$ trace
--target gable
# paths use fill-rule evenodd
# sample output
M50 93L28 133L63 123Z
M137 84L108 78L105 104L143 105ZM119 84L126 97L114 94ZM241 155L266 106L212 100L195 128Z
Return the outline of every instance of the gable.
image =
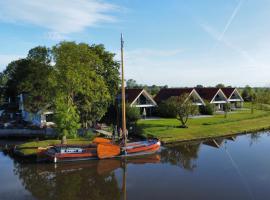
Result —
M131 106L140 107L152 107L157 105L153 98L144 90L142 90L133 101L132 103L131 101Z
M197 90L193 90L190 95L189 98L195 105L205 105L204 101L202 99L196 91Z
M235 89L229 98L229 101L243 101L243 99L239 92Z
M227 98L224 93L220 90L218 90L218 91L214 97L211 102L213 103L214 102L227 102Z

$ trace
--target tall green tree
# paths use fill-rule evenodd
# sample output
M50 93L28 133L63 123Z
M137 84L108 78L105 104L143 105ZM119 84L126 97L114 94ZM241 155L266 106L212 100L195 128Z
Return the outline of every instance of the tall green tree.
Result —
M38 46L34 48L33 48L28 52L27 59L29 59L38 62L36 63L40 63L48 65L50 64L52 60L51 51L50 49L44 46Z
M102 68L104 69L103 62L95 52L91 49L89 45L81 43L82 44L77 44L74 42L63 42L53 47L52 52L54 58L55 64L55 79L57 90L55 91L66 95L76 106L80 115L80 120L84 128L87 128L89 124L95 123L98 120L104 115L112 99L110 95L109 90L106 84L105 78L98 73L97 69Z
M91 45L90 49L94 51L101 61L101 65L98 65L97 69L96 67L96 72L97 74L102 76L103 77L107 87L112 98L113 101L118 92L120 81L119 70L120 66L119 62L115 61L114 58L115 54L110 52L105 49L104 45L100 44L98 45Z

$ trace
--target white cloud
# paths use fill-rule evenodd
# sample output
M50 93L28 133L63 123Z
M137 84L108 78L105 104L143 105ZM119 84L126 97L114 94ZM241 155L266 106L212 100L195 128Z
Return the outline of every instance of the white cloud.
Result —
M59 41L66 40L69 38L65 35L57 32L49 32L45 34L45 38L48 39L55 41Z
M10 62L18 59L21 58L25 57L26 56L18 55L12 55L4 54L0 54L0 72L2 72Z
M88 27L94 26L102 22L112 22L116 20L110 13L119 9L116 5L111 4L98 0L6 0L0 0L0 20L4 22L21 23L29 24L34 25L48 29L51 32L55 34L66 34L75 32L79 32L83 30Z

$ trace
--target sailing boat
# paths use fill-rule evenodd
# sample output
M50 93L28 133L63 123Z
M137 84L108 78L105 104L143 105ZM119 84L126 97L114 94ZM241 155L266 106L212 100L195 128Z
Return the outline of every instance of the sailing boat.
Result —
M109 143L102 143L98 144L97 149L97 154L99 159L109 158L120 157L126 157L142 155L149 154L153 153L159 150L161 145L160 141L156 139L147 140L143 141L128 143L127 142L127 138L126 119L125 100L125 96L124 75L123 43L124 44L123 40L123 36L121 33L121 69L122 75L121 79L122 85L122 126L123 140L123 144L121 145L117 145Z

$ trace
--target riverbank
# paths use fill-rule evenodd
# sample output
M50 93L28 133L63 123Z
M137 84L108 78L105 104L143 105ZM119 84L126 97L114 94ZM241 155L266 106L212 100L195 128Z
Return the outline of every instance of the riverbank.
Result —
M263 130L270 129L270 112L268 111L255 110L253 114L251 114L250 110L243 110L236 112L228 113L227 118L224 118L224 115L217 114L212 117L206 118L199 118L189 119L188 124L187 124L189 128L179 128L180 122L176 119L169 119L147 120L140 120L138 123L138 127L141 132L142 136L147 137L151 136L160 139L163 144L175 143L179 142L195 140L200 140L232 135Z

